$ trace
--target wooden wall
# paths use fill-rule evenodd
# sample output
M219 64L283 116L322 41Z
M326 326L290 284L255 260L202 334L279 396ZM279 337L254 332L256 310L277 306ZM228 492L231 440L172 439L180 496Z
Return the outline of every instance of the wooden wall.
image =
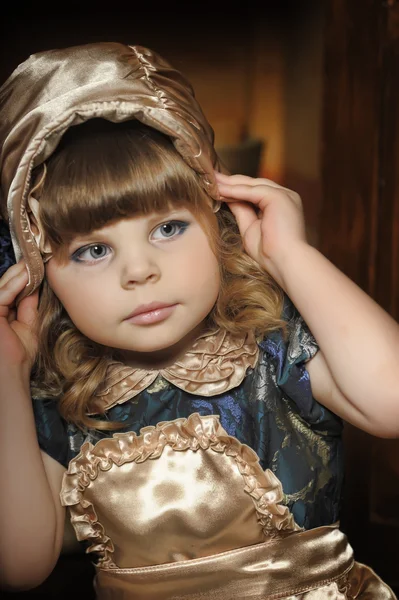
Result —
M389 312L399 320L399 8L398 0L327 0L325 44L323 155L322 167L323 193L319 235L321 250ZM349 426L346 430L347 476L343 525L360 560L369 563L394 586L399 589L398 565L399 561L399 440L378 440ZM365 352L373 352L373 348L365 348Z

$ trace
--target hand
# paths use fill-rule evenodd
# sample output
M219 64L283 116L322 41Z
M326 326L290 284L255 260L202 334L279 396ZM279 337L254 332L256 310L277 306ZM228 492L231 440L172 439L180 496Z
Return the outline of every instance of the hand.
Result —
M22 300L15 308L15 299L28 282L28 274L24 262L21 261L8 269L0 280L0 366L5 367L19 366L29 374L34 362L37 350L37 338L35 330L38 301L38 291Z
M245 251L265 270L270 273L280 286L285 290L284 279L284 263L291 256L298 244L306 244L305 227L301 199L298 194L277 184L270 180L261 178L257 179L241 175L229 176L216 172L216 177L222 200L229 204L230 208L236 219L243 241Z

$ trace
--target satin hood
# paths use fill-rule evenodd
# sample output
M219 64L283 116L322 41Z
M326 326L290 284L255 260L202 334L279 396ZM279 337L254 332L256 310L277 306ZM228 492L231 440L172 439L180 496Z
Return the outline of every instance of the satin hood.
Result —
M32 187L31 178L32 169L44 162L54 151L67 129L93 118L102 118L115 122L135 119L169 136L177 150L189 166L198 173L203 187L210 197L217 201L219 197L214 171L220 167L213 145L214 134L194 96L193 89L187 80L156 53L146 48L115 43L96 43L87 45L38 53L31 56L19 66L0 89L1 191L1 214L9 223L16 259L24 258L27 265L30 280L20 298L33 292L40 284L44 275L43 259L31 227L28 199Z

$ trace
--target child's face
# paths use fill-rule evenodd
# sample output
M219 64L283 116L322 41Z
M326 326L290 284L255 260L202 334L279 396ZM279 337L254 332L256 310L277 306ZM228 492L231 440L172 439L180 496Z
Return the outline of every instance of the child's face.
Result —
M103 345L132 352L153 352L165 349L177 344L197 331L215 304L219 291L220 282L218 261L211 249L207 236L192 213L184 208L177 208L163 214L153 213L149 215L125 219L84 236L74 239L68 250L69 258L66 265L54 257L47 263L46 274L48 282L78 329L90 339ZM138 309L141 314L131 317Z

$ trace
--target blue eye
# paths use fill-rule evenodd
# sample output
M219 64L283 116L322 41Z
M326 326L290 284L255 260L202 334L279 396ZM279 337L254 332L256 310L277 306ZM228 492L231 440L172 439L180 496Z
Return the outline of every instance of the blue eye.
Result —
M151 239L157 240L161 240L173 238L184 233L190 224L184 221L172 220L159 225L155 228L151 234Z
M91 245L82 247L74 252L71 257L72 261L79 262L92 263L104 258L108 255L109 247L103 244L93 244Z

